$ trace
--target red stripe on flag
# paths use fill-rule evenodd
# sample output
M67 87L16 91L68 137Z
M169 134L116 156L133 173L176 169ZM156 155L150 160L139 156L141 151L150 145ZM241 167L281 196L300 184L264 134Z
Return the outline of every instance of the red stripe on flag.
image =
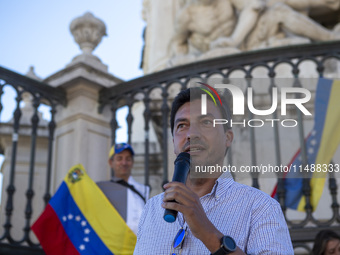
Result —
M291 170L291 167L294 162L299 155L301 150L301 148L299 148L292 158L288 165L287 165L289 170L290 168ZM279 184L276 184L271 194L271 196L273 199L276 195L277 191L277 185ZM286 172L285 172L282 178L285 179L287 175L290 172L288 171ZM305 144L307 140L311 134L309 133L307 137L304 140Z
M70 240L63 227L57 215L49 203L44 211L34 224L33 224L31 228L34 232L39 240L42 247L47 255L79 255L79 253Z
M274 198L277 192L277 188L278 184L276 184L271 194L271 197Z
M300 153L300 149L298 149L297 152L296 152L291 160L288 165L288 169L290 169L293 163L297 157ZM271 194L272 199L273 198L275 197L277 192L277 188L278 184L276 184ZM287 175L290 172L288 171L286 172L285 172L282 178L285 179Z

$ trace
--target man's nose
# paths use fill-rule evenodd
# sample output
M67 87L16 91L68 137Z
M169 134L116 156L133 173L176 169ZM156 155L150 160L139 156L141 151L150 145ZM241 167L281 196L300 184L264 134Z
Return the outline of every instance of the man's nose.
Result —
M129 160L127 159L123 159L122 162L124 165L128 164L129 162Z
M201 132L198 125L194 124L191 124L189 129L188 130L187 135L187 139L189 140L193 140L199 138L201 136Z

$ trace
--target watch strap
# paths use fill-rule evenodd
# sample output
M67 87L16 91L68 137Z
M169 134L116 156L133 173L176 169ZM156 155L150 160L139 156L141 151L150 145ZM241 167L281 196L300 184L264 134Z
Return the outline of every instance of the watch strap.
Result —
M221 242L221 246L220 247L216 252L210 254L213 255L223 255L228 254L234 251L235 251L236 247L236 244L234 240L229 236L223 236L220 241ZM228 238L232 240L230 241L233 241L235 245L235 249L231 250L224 246L224 238Z

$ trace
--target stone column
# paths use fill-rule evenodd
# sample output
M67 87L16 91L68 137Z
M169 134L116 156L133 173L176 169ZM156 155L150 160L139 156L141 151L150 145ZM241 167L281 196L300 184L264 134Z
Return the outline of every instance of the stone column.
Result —
M71 22L70 28L75 40L80 46L82 53L74 58L64 69L56 73L45 79L45 82L55 87L61 87L65 89L67 94L67 108L61 107L57 108L56 121L57 126L55 132L54 155L52 183L52 188L54 192L72 165L82 163L90 177L95 181L108 179L110 176L110 170L107 162L108 158L108 153L111 142L111 134L110 121L112 117L108 107L102 113L98 113L98 105L99 91L104 87L110 87L123 81L108 73L108 69L92 52L106 33L105 24L90 13L87 13Z

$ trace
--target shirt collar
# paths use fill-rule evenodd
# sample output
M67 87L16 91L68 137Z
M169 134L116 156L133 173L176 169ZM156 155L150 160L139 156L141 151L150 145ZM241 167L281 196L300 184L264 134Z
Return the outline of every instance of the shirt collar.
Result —
M114 176L110 179L115 182L123 179L121 178L119 178ZM128 183L132 182L136 182L132 176L130 175L128 179Z
M223 172L216 181L214 186L211 192L204 196L211 196L218 200L222 197L222 196L227 190L234 182L234 180L230 172Z

